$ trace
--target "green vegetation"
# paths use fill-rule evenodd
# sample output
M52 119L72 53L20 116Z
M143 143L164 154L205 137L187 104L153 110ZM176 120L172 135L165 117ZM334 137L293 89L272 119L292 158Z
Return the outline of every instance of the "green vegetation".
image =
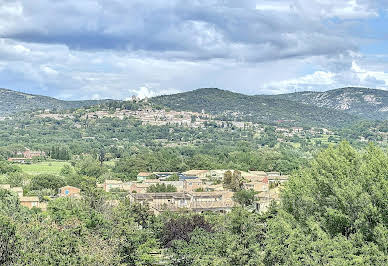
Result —
M250 96L211 88L206 89L200 89L183 93L156 97L151 99L152 103L167 107L176 110L180 110L200 112L203 110L207 113L214 115L227 120L247 121L261 123L276 123L281 120L286 125L294 125L328 127L342 127L358 120L357 117L337 110L315 106L276 97L262 95Z
M388 156L385 147L388 125L386 121L360 121L349 113L317 107L318 102L302 105L304 94L298 95L298 100L271 96L247 96L214 89L203 90L151 99L151 103L111 101L96 106L64 111L69 116L58 119L37 117L34 113L19 114L9 120L0 121L0 183L23 188L24 196L38 196L41 202L48 204L47 210L22 208L16 193L0 189L0 264L5 265L388 265ZM235 169L226 172L224 178L212 180L235 192L233 199L238 205L229 214L209 213L196 214L189 211L155 214L146 205L142 206L129 201L127 192L114 187L109 194L97 188L97 184L109 179L135 181L139 172L182 172L191 169ZM193 128L177 125L152 126L130 117L93 119L86 116L88 112L102 110L113 114L116 109L137 110L145 107L158 109L164 106L173 109L211 112L216 118L206 120L202 128ZM291 176L287 184L275 188L281 192L281 202L274 204L264 214L251 210L257 196L253 190L244 190L241 171L278 171ZM44 151L47 156L33 159L31 164L8 163L6 158L18 156L27 147L32 150ZM65 185L81 188L81 199L56 197L59 188ZM174 192L178 189L173 185L157 184L147 188L149 193ZM35 108L31 101L38 103L45 98L17 93L15 97L28 98L23 108ZM310 130L309 125L328 126L342 126L332 132L321 129ZM305 128L276 127L278 120L297 120L285 122L280 125L303 125ZM263 122L255 128L246 124L240 127L234 126L232 122ZM172 175L167 181L178 181L180 176ZM381 147L367 143L375 140ZM191 121L198 121L199 117L191 116ZM223 119L223 124L217 124L217 119ZM344 127L347 122L357 122ZM347 138L350 143L341 141Z
M56 110L63 110L68 109L79 108L85 106L90 106L95 105L101 103L110 102L106 100L100 101L96 100L78 101L64 101L55 99L50 97L38 95L33 95L25 93L4 89L0 89L0 97L1 101L0 108L0 116L3 116L19 112L37 110L47 109Z
M186 213L163 213L155 217L146 207L131 203L124 197L119 198L117 204L110 205L111 196L95 188L95 182L85 183L85 177L80 174L81 165L76 165L74 171L66 165L61 172L69 176L58 177L36 176L31 181L33 189L55 189L70 177L83 184L82 199L60 198L50 200L46 213L21 207L15 194L0 189L0 219L1 263L16 265L61 265L66 264L89 265L153 265L163 263L170 265L363 265L386 265L388 261L388 215L388 154L371 144L365 150L356 151L347 142L317 153L308 165L293 173L291 178L282 191L280 204L272 206L268 212L260 214L239 206L226 214L209 213L201 214ZM251 204L253 195L250 191L240 190L235 197L244 207ZM6 174L20 170L2 162L2 171ZM95 163L101 168L96 158ZM235 178L240 177L237 171Z
M147 188L147 193L158 193L173 192L177 192L177 188L174 186L170 184L166 185L167 184L154 184L156 185L151 185L151 186Z
M43 161L45 162L40 162L29 164L20 164L18 165L21 169L24 172L31 175L48 174L59 174L64 165L68 165L69 163L68 162L58 161Z

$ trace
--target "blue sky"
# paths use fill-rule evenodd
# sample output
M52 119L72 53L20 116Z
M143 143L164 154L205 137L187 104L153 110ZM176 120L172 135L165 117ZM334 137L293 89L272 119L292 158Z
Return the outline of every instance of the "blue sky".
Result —
M388 0L276 0L194 0L190 1L178 0L63 0L59 1L49 0L0 0L0 87L32 93L48 95L63 99L90 99L107 98L126 99L133 95L144 97L185 91L203 87L217 87L247 94L273 94L307 90L321 91L346 86L362 86L388 90Z

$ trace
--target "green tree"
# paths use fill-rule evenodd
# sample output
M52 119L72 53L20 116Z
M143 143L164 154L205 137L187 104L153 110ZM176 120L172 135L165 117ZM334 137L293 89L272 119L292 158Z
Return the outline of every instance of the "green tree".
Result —
M159 193L172 192L176 192L177 190L178 189L174 186L170 184L167 185L163 183L164 184L159 184L151 185L151 186L147 188L147 193Z
M233 200L243 206L250 206L254 203L255 197L255 195L258 193L252 189L248 190L242 189L242 190L235 192L233 196Z

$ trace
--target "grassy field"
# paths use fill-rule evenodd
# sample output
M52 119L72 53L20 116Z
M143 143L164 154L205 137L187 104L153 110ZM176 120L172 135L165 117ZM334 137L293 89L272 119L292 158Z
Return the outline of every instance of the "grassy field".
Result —
M20 166L24 172L25 172L32 175L45 174L59 174L61 169L65 164L69 164L68 162L56 161L51 161L47 162L42 162L30 164L21 164L17 165Z

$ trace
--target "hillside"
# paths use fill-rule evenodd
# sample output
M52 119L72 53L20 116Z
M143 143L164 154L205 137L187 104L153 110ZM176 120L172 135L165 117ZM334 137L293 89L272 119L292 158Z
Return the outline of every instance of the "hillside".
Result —
M24 111L30 111L40 109L68 109L77 108L85 106L89 106L98 104L107 100L100 101L98 100L74 101L65 101L56 99L51 97L38 95L28 94L6 89L0 89L0 116L2 116Z
M329 108L346 112L346 113L373 120L379 119L380 120L384 120L388 119L388 91L374 89L350 87L337 89L324 92L314 92L310 91L287 94L272 96L274 99L294 101L319 107Z
M340 110L335 110L327 108L304 104L287 99L283 99L279 97L260 95L250 96L212 88L206 88L178 94L161 96L152 98L150 102L176 110L192 111L199 112L203 110L207 113L214 115L246 121L270 123L275 123L282 121L282 123L302 126L306 125L313 126L341 127L349 124L359 119L355 116L346 113Z

